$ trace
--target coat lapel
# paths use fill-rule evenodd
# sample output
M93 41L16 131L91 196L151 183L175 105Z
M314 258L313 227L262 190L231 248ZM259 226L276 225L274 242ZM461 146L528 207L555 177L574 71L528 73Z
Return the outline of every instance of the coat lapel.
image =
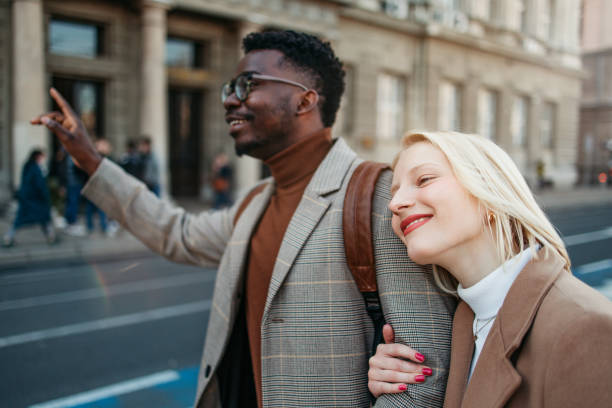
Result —
M522 381L520 374L516 370L512 361L513 354L519 348L532 324L543 299L562 270L563 259L551 250L544 249L538 254L540 259L531 261L519 275L509 291L486 341L473 374L463 398L463 407L501 407L505 405L519 387Z
M305 190L304 194L286 230L275 264L271 279L262 321L262 325L266 320L271 305L274 298L294 263L297 256L328 209L331 203L325 196L340 189L344 179L356 157L355 153L350 149L342 139L337 139L330 151L319 166Z
M474 318L474 314L466 302L460 302L456 310L453 321L453 326L451 348L451 360L445 398L444 407L452 408L456 408L460 407L466 387L474 349L474 341L472 331L472 323Z

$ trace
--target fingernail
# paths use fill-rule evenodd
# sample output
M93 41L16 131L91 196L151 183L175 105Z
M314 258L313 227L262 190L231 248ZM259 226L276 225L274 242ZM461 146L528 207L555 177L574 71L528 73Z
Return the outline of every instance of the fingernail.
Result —
M423 362L425 361L425 356L420 353L416 353L415 356L415 357L418 361Z
M416 377L415 375L415 380L417 383L421 383L425 381L425 376L423 375L417 375Z
M424 375L431 376L432 374L432 369L427 367L424 367L422 370L422 372Z
M406 391L407 389L407 385L403 384L399 385L398 389L401 391Z
M41 120L42 123L46 125L48 125L50 123L50 119L46 117L42 117Z

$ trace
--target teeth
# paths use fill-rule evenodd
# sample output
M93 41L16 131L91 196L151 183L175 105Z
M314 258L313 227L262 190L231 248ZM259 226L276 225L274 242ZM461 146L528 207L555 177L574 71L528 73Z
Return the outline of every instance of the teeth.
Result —
M424 217L417 219L413 221L405 227L407 228L414 224L424 220L428 218L429 217Z
M233 120L230 122L230 126L238 125L246 122L244 121L246 120Z

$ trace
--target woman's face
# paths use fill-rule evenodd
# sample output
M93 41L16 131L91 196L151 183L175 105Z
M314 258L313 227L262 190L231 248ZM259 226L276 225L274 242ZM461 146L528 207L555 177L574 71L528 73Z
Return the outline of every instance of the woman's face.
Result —
M466 191L456 178L446 157L440 150L427 142L417 142L401 152L395 168L391 190L392 198L389 207L393 214L392 221L393 230L406 245L409 256L418 264L435 264L446 266L447 261L462 253L471 242L484 235L483 220L477 200Z

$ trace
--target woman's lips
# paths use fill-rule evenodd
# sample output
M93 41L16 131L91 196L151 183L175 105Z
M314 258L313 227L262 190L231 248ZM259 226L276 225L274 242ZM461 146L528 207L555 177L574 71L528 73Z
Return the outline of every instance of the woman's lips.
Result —
M415 214L404 219L401 223L400 227L403 232L404 236L423 225L427 222L432 218L432 214Z

